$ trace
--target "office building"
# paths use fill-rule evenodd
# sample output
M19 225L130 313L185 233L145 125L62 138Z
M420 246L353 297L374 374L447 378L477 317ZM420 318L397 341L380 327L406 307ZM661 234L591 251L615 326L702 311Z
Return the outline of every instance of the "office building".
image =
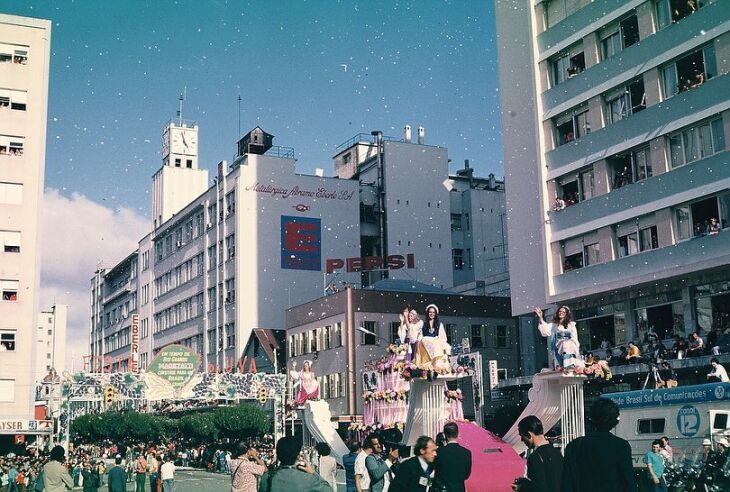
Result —
M529 313L536 306L569 304L576 319L582 349L592 350L605 341L610 345L622 345L631 340L643 340L650 329L663 339L730 327L730 155L726 149L730 128L730 10L726 1L631 0L498 1L497 16L511 286L513 315Z
M51 21L0 14L0 307L0 417L32 420L34 411L35 389L35 334L37 326L40 265L39 224L44 178Z
M68 309L66 305L56 304L50 310L38 312L38 325L36 333L35 374L35 381L37 385L54 369L56 374L62 374L67 370L66 363L66 342Z

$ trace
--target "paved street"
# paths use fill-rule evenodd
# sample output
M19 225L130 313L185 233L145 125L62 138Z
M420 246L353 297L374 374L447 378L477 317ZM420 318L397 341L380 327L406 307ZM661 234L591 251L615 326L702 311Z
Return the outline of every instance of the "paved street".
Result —
M197 470L178 470L175 475L175 488L174 492L198 492L202 491L209 492L217 492L230 491L230 475L224 475ZM341 470L338 476L338 492L344 492L344 475ZM134 492L134 483L130 482L127 485L127 492ZM105 481L105 485L99 488L99 492L107 492L108 488ZM148 480L146 490L150 490ZM81 490L80 487L74 490Z

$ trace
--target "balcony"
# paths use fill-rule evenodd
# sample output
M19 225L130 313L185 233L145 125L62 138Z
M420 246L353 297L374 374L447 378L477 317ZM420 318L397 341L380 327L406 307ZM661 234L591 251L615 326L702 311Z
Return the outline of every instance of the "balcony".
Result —
M636 287L642 284L654 283L688 275L694 272L722 268L730 264L730 230L724 230L719 235L696 237L673 245L570 271L553 277L554 292L548 300L553 302L605 293L617 289Z
M127 294L131 291L131 283L129 278L127 278L115 284L110 286L105 295L103 299L103 303L105 304L117 298L122 295Z

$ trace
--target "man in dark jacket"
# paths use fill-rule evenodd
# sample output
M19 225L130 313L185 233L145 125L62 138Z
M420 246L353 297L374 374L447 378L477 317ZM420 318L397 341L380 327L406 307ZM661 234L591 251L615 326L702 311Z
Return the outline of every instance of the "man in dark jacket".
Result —
M417 440L413 448L414 456L401 464L398 469L394 479L389 488L389 492L426 492L429 490L439 490L436 486L433 466L436 455L436 446L434 440L427 436L420 436Z
M542 422L535 415L529 415L518 422L518 429L521 440L532 451L527 460L527 476L517 479L512 489L519 492L559 492L561 487L561 477L563 465L563 458L559 450L553 447L551 443L545 439Z
M108 472L109 479L108 480L108 488L109 492L126 492L126 473L124 467L121 466L122 460L121 455L116 455L115 460L115 464Z
M458 444L458 439L459 431L456 422L449 422L443 426L443 433L446 440L446 445L438 448L435 463L436 479L445 486L447 492L465 492L465 482L469 477L471 473L472 459L471 451Z
M563 470L562 474L563 492L636 492L637 486L632 464L631 447L627 441L610 433L611 429L617 425L619 420L619 408L612 400L600 398L591 407L591 420L597 431L586 436L577 438L568 444L565 449Z

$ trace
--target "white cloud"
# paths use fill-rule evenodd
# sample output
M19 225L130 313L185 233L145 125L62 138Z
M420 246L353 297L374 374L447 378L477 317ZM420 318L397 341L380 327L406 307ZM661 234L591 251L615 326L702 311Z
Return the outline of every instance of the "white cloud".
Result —
M68 198L55 189L45 189L41 223L41 277L40 310L48 309L55 303L68 305L67 366L70 370L72 358L75 354L74 369L81 370L81 356L88 353L88 336L90 313L90 280L98 266L111 267L135 249L140 238L150 230L150 221L130 208L111 209L75 192Z

